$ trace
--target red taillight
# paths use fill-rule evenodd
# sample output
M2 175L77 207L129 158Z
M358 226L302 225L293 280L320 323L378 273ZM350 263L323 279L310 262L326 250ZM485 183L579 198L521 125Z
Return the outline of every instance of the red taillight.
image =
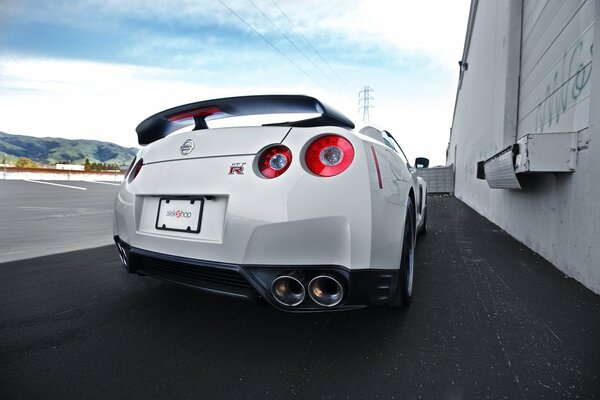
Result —
M167 116L167 119L172 122L178 121L194 117L204 117L216 114L223 112L217 107L211 106L213 107L206 107L184 112L179 113Z
M140 171L143 165L143 159L140 159L135 165L132 170L129 176L128 181L130 183L136 178Z
M318 138L311 143L306 150L305 157L306 164L310 171L320 176L327 177L338 175L347 169L353 161L354 155L354 150L352 144L346 139L337 135L326 135Z
M137 159L136 160L135 156L131 163L124 175L125 177L129 177L128 176L134 165Z
M292 159L292 153L286 146L280 145L275 145L263 150L258 161L258 169L263 176L270 179L277 177L284 173L290 166Z

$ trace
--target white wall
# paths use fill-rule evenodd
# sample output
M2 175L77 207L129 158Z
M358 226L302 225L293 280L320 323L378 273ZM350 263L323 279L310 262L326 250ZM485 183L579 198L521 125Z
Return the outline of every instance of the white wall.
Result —
M599 33L594 31L593 21L599 16L599 0L524 0L479 1L472 31L471 44L465 53L469 68L464 73L458 94L447 162L456 164L455 195L566 273L577 279L596 292L600 294L600 180L595 176L600 169L600 114L589 111L600 108L600 78L591 65L600 63L596 53L591 60L590 47L593 42L600 43ZM490 189L485 181L476 179L476 163L495 154L526 133L562 132L579 131L579 140L576 172L559 174L546 173L519 177L524 190ZM523 14L523 30L513 28L521 25L521 10Z
M592 61L592 47L594 36L594 0L568 0L552 1L526 0L524 4L522 54L521 66L518 133L519 137L527 133L552 132L568 132L579 131L589 126Z

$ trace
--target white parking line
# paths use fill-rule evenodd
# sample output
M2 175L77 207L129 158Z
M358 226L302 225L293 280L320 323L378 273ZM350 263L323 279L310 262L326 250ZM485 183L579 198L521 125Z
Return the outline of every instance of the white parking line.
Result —
M122 184L118 183L112 183L96 181L88 181L86 182L101 184L117 186L119 186Z
M52 183L48 182L25 179L23 180L25 181L33 183L38 183L43 184L56 186L74 189L81 190L87 190L87 188L73 186L60 184Z

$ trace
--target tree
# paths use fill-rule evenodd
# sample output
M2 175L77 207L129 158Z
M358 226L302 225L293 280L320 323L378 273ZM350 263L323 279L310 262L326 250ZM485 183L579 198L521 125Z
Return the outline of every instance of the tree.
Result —
M32 160L28 158L24 157L21 157L17 159L16 166L18 168L38 168L38 164Z
M85 172L86 171L91 171L92 167L90 162L88 157L87 159L86 157L84 167Z

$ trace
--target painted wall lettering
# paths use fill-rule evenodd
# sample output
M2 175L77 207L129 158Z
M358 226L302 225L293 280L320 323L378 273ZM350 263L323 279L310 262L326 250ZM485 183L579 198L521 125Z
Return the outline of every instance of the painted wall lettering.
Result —
M544 98L538 105L536 109L536 126L539 132L543 132L559 122L561 116L566 110L575 105L582 94L584 89L590 84L590 80L592 69L591 57L593 52L593 44L585 43L582 38L572 49L564 53L560 61L554 69L554 73L550 75L552 80L547 84Z

